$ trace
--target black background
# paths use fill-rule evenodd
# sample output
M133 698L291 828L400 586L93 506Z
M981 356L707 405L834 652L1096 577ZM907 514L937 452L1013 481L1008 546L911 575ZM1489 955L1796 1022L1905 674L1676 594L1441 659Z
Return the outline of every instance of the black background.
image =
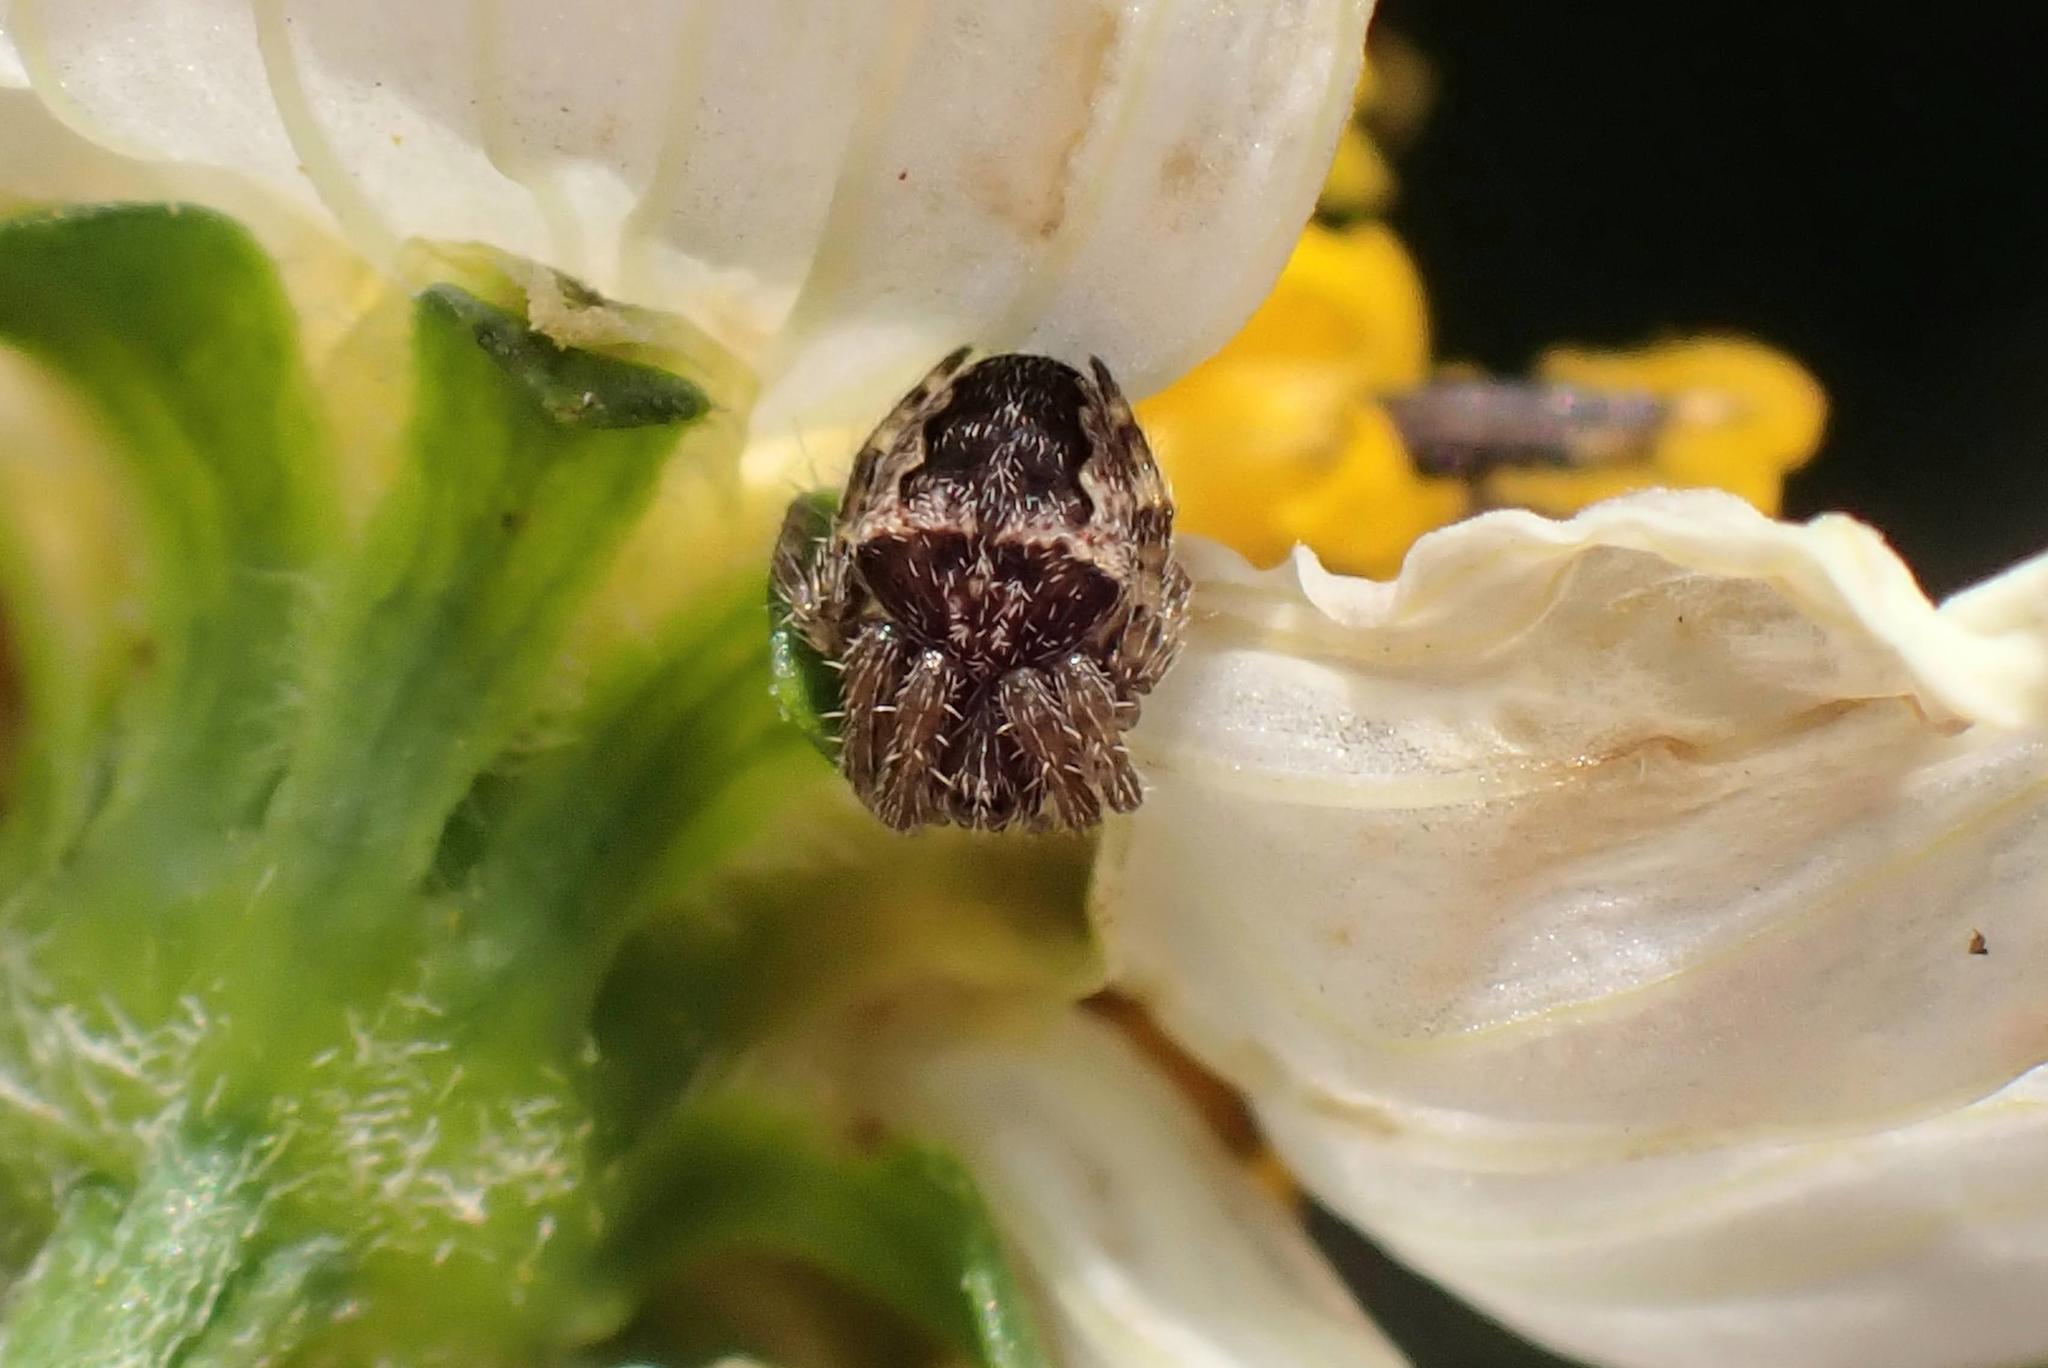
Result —
M1783 347L1813 369L1830 393L1833 411L1823 453L1791 486L1789 514L1846 508L1882 528L1935 594L1953 590L2048 545L2048 7L2027 3L1893 4L1779 0L1385 0L1374 23L1411 39L1435 69L1436 100L1418 138L1395 159L1403 189L1393 214L1429 284L1439 355L1516 372L1549 343L1631 344L1676 331L1733 328ZM1322 1222L1324 1240L1420 1368L1498 1368L1545 1363L1376 1254L1335 1222Z
M1791 514L1843 507L1879 525L1935 592L1957 588L2048 544L2048 79L2048 9L2032 3L1893 4L1778 0L1385 0L1375 21L1419 46L1437 73L1436 100L1418 139L1397 160L1403 190L1392 216L1417 256L1430 291L1440 354L1518 371L1547 342L1636 343L1673 330L1738 329L1790 350L1819 375L1834 403L1825 449L1791 489Z

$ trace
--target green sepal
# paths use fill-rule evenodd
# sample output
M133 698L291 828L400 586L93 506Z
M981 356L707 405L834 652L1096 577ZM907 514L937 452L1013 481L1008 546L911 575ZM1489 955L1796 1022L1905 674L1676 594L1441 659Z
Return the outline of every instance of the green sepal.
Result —
M689 423L704 416L712 407L705 393L690 381L657 368L589 351L567 348L532 329L517 317L452 285L440 284L424 294L469 326L478 347L530 391L540 408L558 424L593 429L638 428Z
M760 1101L731 1093L691 1099L624 1167L621 1222L609 1238L612 1257L621 1270L681 1270L693 1260L735 1250L774 1254L807 1262L876 1298L982 1368L1045 1368L1049 1364L1025 1299L1011 1272L990 1216L965 1170L941 1151L877 1134L835 1142L813 1123Z
M409 438L412 459L373 521L364 547L335 591L305 690L304 725L271 825L292 846L298 879L352 883L366 897L413 886L431 864L449 815L481 772L514 740L572 615L652 495L661 465L683 428L711 407L696 386L636 363L558 347L501 310L445 285L421 294L414 314L419 406Z
M48 1205L55 1175L102 1173L116 1196L164 1173L165 1108L203 1109L211 1124L292 1141L263 1185L282 1240L347 1245L347 1300L375 1309L346 1331L379 1356L440 1338L505 1347L601 1334L621 1313L607 1289L585 1282L579 1251L599 1221L583 1162L588 1157L583 1035L561 1005L612 947L549 937L573 972L540 964L478 1001L478 958L499 919L529 910L509 898L503 907L460 906L431 867L478 774L504 765L535 717L536 681L560 666L568 625L651 497L663 460L692 421L712 412L702 390L640 363L567 351L452 290L429 290L416 302L414 409L404 465L359 545L338 545L339 502L323 483L286 311L270 263L231 224L168 210L84 212L0 228L0 284L87 322L43 319L0 298L0 324L57 340L35 352L101 421L111 461L150 533L139 580L151 619L152 666L124 683L133 720L101 744L139 776L76 849L37 841L40 864L18 898L0 904L0 1195L12 1248L50 1232L54 1254L87 1238ZM250 1330L266 1353L305 1327L271 1324L278 1306L305 1304L309 1268L244 1249L219 1310ZM43 1282L54 1318L85 1335L96 1320L78 1281ZM180 1339L192 1363L233 1363L245 1336ZM263 640L224 656L213 649L229 625L263 624ZM0 588L22 591L50 558L16 557ZM68 295L22 264L68 263ZM24 1335L41 1335L35 1302L17 1299ZM506 1309L508 1277L522 1281L517 1316ZM167 733L140 724L171 712L181 724ZM170 319L155 301L189 303L188 316ZM523 1154L549 1154L540 1172L522 1172Z
M167 824L214 830L248 821L275 776L290 645L312 571L337 530L330 470L296 347L293 316L269 260L242 228L217 214L185 206L117 205L26 216L0 224L0 338L54 370L82 396L110 435L144 546L143 630L129 645L128 687L115 770L98 802L103 822L125 819L140 831ZM18 820L62 823L31 841L46 852L69 844L88 814L76 799ZM64 727L66 752L49 760L62 771L88 776L98 761L95 728Z
M478 792L472 817L487 831L459 856L444 849L443 877L458 883L492 928L477 956L507 980L546 974L574 1021L587 1021L604 973L634 930L761 829L765 817L819 773L815 758L779 722L765 687L769 666L758 629L757 586L749 577L707 592L665 629L651 651L635 653L593 686L586 704L557 724L570 738Z
M120 1365L177 1364L201 1340L228 1290L248 1263L260 1220L260 1199L248 1150L173 1144L130 1194L90 1181L71 1191L56 1230L19 1286L10 1291L0 1362L25 1365L102 1364L108 1346L121 1346Z
M265 1251L226 1288L205 1330L177 1362L177 1368L268 1368L291 1359L294 1352L332 1321L342 1303L348 1264L339 1238L319 1236Z
M816 656L782 658L762 632L758 581L729 584L631 644L579 651L574 625L682 430L741 408L629 356L566 348L508 309L442 286L415 304L415 407L396 481L357 544L344 545L342 516L275 271L238 227L202 212L136 207L42 217L0 227L0 336L31 353L90 408L138 528L139 652L50 640L21 661L52 701L65 672L106 674L74 716L32 715L32 739L57 738L39 764L74 787L12 808L50 814L32 842L37 868L0 905L1 1210L9 1255L57 1227L8 1305L8 1352L27 1362L95 1362L131 1331L165 1364L234 1368L307 1354L316 1361L558 1358L617 1332L650 1282L652 1262L762 1241L818 1265L992 1368L1042 1363L987 1218L962 1171L939 1154L895 1142L847 1148L782 1115L694 1102L671 1127L673 1099L745 1038L746 1004L778 992L772 955L726 957L737 973L698 997L688 1068L658 1075L642 1055L594 1056L592 996L628 934L770 821L801 776L823 774L774 709L797 705L812 744L829 743L837 680ZM0 585L17 602L50 560L19 556Z
M17 888L32 870L53 865L73 845L101 800L113 755L112 726L122 687L139 664L136 652L147 630L131 620L139 569L134 532L104 439L86 408L59 378L12 357L0 362L0 636L0 890Z

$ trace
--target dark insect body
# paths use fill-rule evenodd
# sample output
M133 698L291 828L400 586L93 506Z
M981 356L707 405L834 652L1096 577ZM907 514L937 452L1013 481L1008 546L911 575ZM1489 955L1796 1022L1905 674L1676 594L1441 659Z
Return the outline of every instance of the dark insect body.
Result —
M775 556L774 588L792 626L841 676L840 768L857 794L882 821L899 830L950 823L973 828L1082 829L1141 802L1142 786L1121 738L1180 648L1190 583L1172 555L1173 506L1163 479L1115 381L1099 360L1088 376L1047 357L999 354L968 367L964 349L943 360L884 420L858 453L839 511L821 543L802 507L793 505Z

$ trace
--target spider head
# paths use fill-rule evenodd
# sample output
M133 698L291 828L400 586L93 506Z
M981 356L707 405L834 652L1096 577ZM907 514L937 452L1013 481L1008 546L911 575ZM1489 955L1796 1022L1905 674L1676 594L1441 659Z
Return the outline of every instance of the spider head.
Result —
M988 511L1013 516L1019 510L1059 513L1078 525L1085 522L1091 506L1079 483L1080 471L1094 450L1084 415L1098 399L1078 371L1043 355L1004 354L985 358L952 378L940 407L924 423L925 460L906 481L903 492L908 499L942 492L968 495L977 503L1000 499L1006 507Z

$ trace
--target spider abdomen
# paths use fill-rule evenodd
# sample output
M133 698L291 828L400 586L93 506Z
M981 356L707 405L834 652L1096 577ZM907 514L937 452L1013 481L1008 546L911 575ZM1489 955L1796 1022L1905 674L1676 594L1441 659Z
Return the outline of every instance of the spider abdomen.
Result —
M1115 579L1075 555L1060 538L1012 540L930 530L868 541L860 550L857 564L881 614L897 624L915 644L946 650L974 681L985 681L1018 666L1038 664L1072 651L1094 633L1115 609L1121 592Z

